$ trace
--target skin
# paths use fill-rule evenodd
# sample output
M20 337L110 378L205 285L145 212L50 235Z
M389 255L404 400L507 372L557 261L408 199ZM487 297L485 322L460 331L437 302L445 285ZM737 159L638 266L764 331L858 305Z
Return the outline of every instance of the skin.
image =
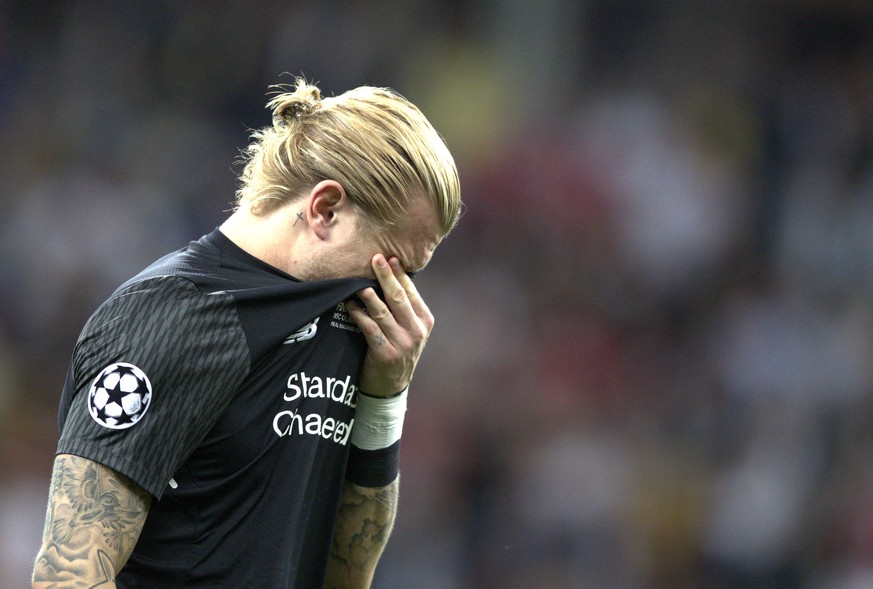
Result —
M368 346L359 381L360 389L375 396L395 394L409 384L435 320L406 272L422 270L442 239L435 213L422 197L412 208L406 225L386 231L374 231L363 212L349 200L339 182L321 181L300 199L261 216L242 206L219 228L229 238L251 254L302 280L348 277L365 277L378 280L384 294L383 301L371 287L357 293L365 307L348 300L346 309L364 333ZM60 454L55 459L42 544L35 563L32 588L114 588L116 576L128 560L144 524L152 498L128 478L85 458ZM345 482L341 498L324 587L340 589L368 588L393 526L397 507L399 479L382 488L368 488Z
M387 486L379 488L365 488L346 481L342 492L324 587L328 589L339 589L356 587L370 587L377 563L386 544L393 526L397 507L399 479Z
M95 462L75 456L63 454L56 456L50 490L50 496L41 548L35 563L32 587L41 589L56 588L114 588L116 573L124 566L138 538L146 517L152 498L129 479Z

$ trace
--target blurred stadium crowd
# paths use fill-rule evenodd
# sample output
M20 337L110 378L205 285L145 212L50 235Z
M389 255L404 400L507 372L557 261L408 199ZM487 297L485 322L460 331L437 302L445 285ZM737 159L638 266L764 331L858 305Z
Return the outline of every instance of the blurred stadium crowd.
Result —
M401 513L374 586L422 588L745 588L858 589L873 584L873 3L838 1L454 0L149 2L143 1L0 2L0 588L24 586L41 532L56 431L57 400L77 333L96 304L149 261L215 228L229 210L236 184L233 162L249 130L267 124L267 86L303 73L330 95L361 84L392 86L419 105L446 137L459 163L468 212L418 282L438 321L416 381L404 437Z

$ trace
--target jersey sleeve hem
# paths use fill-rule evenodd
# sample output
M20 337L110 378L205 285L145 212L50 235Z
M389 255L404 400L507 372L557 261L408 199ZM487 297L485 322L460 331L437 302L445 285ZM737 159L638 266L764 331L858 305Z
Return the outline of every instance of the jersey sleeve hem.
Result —
M154 475L148 472L142 467L131 461L126 460L114 451L101 447L98 443L82 440L61 439L58 445L56 454L72 454L101 464L129 478L159 501L167 485L166 481L159 482L154 479Z

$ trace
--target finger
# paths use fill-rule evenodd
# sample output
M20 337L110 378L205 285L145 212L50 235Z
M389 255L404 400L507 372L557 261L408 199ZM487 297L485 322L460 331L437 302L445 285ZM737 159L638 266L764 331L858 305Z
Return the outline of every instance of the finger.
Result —
M393 343L395 347L402 348L410 344L411 340L425 329L420 321L412 315L411 306L407 303L406 315L412 318L408 325L397 320L398 314L387 305L376 293L373 288L363 289L357 294L366 307L366 313L373 322L377 325L379 330Z
M414 323L417 317L406 290L398 279L394 267L399 265L397 258L392 258L393 265L381 254L376 254L372 261L373 268L385 296L385 301L398 323L408 327Z
M414 283L397 258L390 258L389 263L396 279L404 290L412 308L416 316L424 322L429 328L433 327L434 320L431 312L421 296Z
M373 288L366 288L357 293L365 308L365 312L369 317L380 325L386 324L393 321L394 317L389 307L376 292Z
M390 342L384 334L383 329L371 315L354 300L350 300L346 302L346 310L361 330L368 344L372 348L381 348ZM362 299L366 299L365 290L357 293ZM378 300L378 296L376 296L372 289L365 289L371 293L374 298Z

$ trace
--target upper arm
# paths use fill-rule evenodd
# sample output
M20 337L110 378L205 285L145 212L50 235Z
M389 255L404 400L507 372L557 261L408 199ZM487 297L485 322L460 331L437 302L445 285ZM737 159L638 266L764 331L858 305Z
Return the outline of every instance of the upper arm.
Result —
M72 364L72 375L65 389L61 407L65 412L57 449L60 454L82 455L125 474L158 499L165 490L169 480L200 444L231 401L248 371L249 357L244 336L230 296L205 296L188 280L178 278L140 282L104 304L89 320L77 343ZM136 382L127 382L140 394L134 419L128 418L117 396L123 380L132 372ZM115 404L111 407L105 406L109 399Z
M42 544L34 568L33 587L55 587L54 583L68 582L74 587L78 581L89 587L114 587L115 576L124 566L136 543L145 521L152 497L129 479L107 467L88 459L68 454L60 454L55 458Z

